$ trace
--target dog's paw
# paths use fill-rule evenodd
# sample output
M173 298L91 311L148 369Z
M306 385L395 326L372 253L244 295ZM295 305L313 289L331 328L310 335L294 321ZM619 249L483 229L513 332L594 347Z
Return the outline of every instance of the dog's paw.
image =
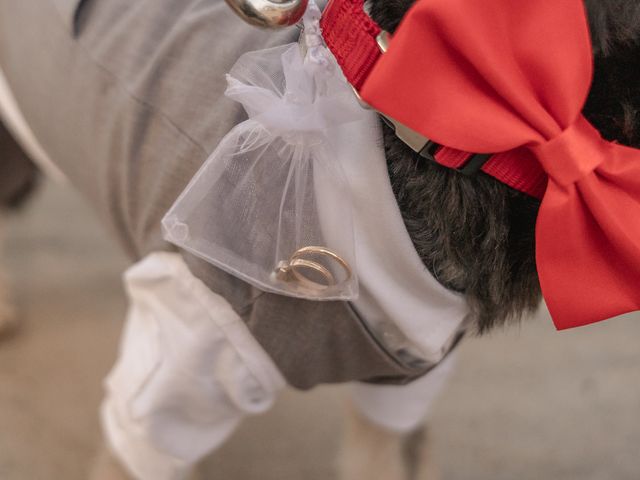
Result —
M374 425L351 407L348 410L342 447L339 456L338 470L340 480L406 480L408 475L403 448L403 436Z

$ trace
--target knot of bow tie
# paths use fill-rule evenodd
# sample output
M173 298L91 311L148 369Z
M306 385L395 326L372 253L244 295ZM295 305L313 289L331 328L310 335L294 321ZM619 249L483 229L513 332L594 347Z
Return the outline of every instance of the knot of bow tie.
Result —
M609 156L610 144L602 139L599 133L583 116L579 116L577 120L557 136L546 142L530 147L547 174L552 177L554 182L560 186L567 187L583 178L592 172Z

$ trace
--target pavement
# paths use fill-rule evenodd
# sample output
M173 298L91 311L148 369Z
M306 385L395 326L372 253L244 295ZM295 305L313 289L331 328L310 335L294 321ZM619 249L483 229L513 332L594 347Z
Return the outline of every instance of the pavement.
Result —
M631 315L573 331L556 333L545 311L519 326L465 342L460 349L456 374L432 411L431 432L444 480L640 480L640 316ZM0 341L0 480L84 480L101 440L96 412L101 398L101 381L114 359L126 302L119 277L128 262L89 209L70 187L48 184L22 213L9 220L4 262L10 275L21 322L16 334ZM286 392L271 412L247 421L224 447L202 465L202 478L213 480L329 480L335 478L334 459L337 451L345 392L342 387L320 387L308 393Z

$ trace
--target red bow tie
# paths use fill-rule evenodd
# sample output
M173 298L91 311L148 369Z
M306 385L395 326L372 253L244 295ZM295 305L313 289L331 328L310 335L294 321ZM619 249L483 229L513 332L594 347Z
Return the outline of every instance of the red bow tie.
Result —
M640 151L603 140L595 128L581 114L592 81L592 54L586 14L582 0L515 2L511 0L418 0L405 16L382 56L375 40L381 29L362 11L362 0L331 0L322 20L324 37L350 81L369 105L443 146L435 155L436 162L456 168L470 156L464 152L495 153L481 169L515 188L542 199L536 226L536 261L543 294L556 327L562 329L584 325L640 309Z

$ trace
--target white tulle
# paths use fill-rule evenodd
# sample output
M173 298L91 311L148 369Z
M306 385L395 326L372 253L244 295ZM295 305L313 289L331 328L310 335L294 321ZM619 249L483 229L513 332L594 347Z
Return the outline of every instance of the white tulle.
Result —
M348 184L332 143L333 133L347 123L361 119L363 112L330 52L323 45L318 25L320 11L312 4L305 15L305 28L301 42L245 54L237 62L228 75L227 96L243 105L249 118L237 126L224 138L163 219L165 235L168 240L261 289L292 296L326 300L350 300L358 295L351 201ZM336 278L336 284L320 289L277 277L276 270L298 250L310 246L327 248L349 264L351 277L338 262L321 262ZM316 272L304 272L310 277Z

